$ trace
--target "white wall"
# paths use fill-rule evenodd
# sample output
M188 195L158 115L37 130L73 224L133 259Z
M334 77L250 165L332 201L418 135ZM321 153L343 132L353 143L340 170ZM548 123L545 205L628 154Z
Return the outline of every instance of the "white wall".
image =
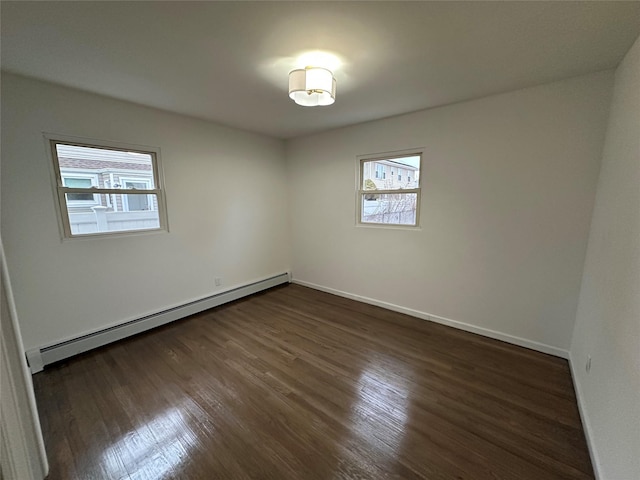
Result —
M571 339L614 75L610 71L596 74L341 129L287 142L292 226L294 280L380 301L469 324L467 328L565 356ZM355 226L356 155L398 150L425 146L420 231Z
M25 347L29 349L53 343L215 293L214 276L222 276L224 283L220 290L289 270L289 239L287 218L286 177L283 142L278 140L9 74L2 74L2 230ZM170 233L96 239L60 241L43 132L55 133L160 147L165 177Z
M621 480L640 478L640 39L638 39L616 71L613 98L589 239L575 327L571 348L571 360L582 412L599 478L610 480ZM589 354L592 358L591 369L588 374L585 367Z

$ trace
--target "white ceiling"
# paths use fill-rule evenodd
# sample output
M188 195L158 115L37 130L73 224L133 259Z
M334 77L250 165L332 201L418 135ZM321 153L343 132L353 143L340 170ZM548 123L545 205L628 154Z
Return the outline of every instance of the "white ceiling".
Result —
M4 70L278 137L287 138L460 101L615 67L640 33L640 2L242 2L1 2L1 65ZM287 76L298 53L314 49L328 50L339 56L344 64L335 71L338 98L333 106L312 108L296 106L287 96Z

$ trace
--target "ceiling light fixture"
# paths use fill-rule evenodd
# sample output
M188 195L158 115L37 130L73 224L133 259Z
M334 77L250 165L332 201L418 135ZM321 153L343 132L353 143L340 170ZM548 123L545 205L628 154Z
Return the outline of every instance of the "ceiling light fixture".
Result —
M336 80L331 71L325 68L308 66L303 69L298 69L294 70L289 73L289 96L296 104L304 106L326 106L335 103L336 87Z

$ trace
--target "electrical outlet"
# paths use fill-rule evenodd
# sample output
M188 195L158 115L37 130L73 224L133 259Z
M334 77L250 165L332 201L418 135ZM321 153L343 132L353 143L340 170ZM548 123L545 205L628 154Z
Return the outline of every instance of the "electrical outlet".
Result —
M587 359L586 366L586 372L589 373L591 368L591 356L589 355Z
M218 286L222 286L222 278L220 277L215 277L215 286L220 287Z

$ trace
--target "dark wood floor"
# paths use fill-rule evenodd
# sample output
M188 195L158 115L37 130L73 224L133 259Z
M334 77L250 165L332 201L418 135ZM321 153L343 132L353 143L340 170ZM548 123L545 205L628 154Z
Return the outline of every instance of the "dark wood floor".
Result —
M55 365L33 377L53 479L475 479L519 479L593 478L567 362L561 359L295 285L287 285L209 311Z

